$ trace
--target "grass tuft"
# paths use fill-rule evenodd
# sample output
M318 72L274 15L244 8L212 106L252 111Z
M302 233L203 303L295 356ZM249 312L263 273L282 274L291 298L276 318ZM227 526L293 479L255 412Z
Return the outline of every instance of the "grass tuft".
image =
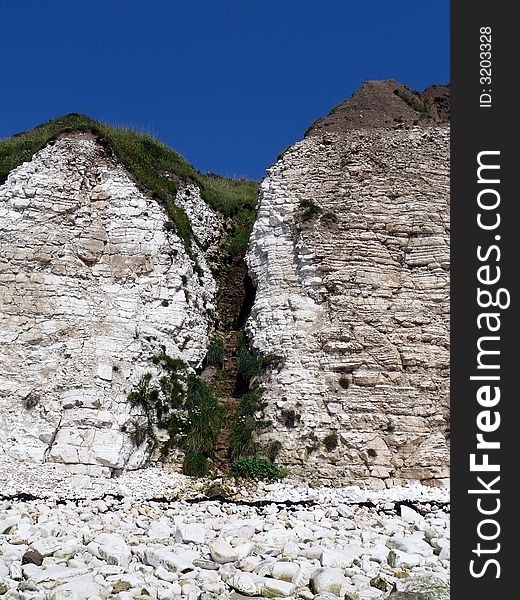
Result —
M253 379L257 376L263 373L270 367L275 367L283 363L284 358L275 354L263 354L253 349L249 348L243 335L237 350L238 361L237 364L237 381L239 389L246 390L250 388Z
M262 426L264 422L257 418L257 414L265 408L266 404L262 401L261 392L258 388L245 393L240 399L238 410L232 422L229 440L228 454L231 459L247 456L254 456L258 453L259 447L255 434Z
M209 474L209 465L207 456L201 452L193 452L185 454L182 470L185 475L197 477L203 477Z
M224 364L225 349L224 342L220 337L213 337L210 342L207 353L206 358L206 365L211 366L217 367L221 369Z
M322 210L316 203L309 199L305 199L300 202L299 207L301 212L300 217L302 222L306 222L312 220L318 215L322 213Z
M286 470L279 467L267 459L256 458L252 457L245 457L233 461L232 465L233 471L237 476L246 478L279 480L287 475Z
M128 395L128 400L132 406L140 407L144 417L144 422L134 420L130 427L126 428L132 439L138 445L147 440L153 449L159 448L164 457L175 447L185 452L183 471L187 475L208 474L208 459L212 452L225 419L225 408L215 397L208 384L195 375L186 375L186 366L182 361L169 356L163 351L153 357L154 364L161 367L164 374L158 380L159 385L152 383L152 374L148 372L143 375L138 383ZM160 443L157 433L158 428L167 433L167 439Z
M249 348L243 334L237 349L237 392L241 394L238 410L232 421L228 445L228 455L231 460L243 458L256 458L258 454L266 453L270 457L276 457L280 450L276 444L271 448L262 448L257 440L257 433L271 423L261 418L261 414L266 405L262 398L262 391L255 379L269 368L281 364L284 359L279 356L272 354L265 355Z
M339 438L335 432L333 432L329 434L322 440L328 452L330 452L334 451L337 447L339 442Z
M342 388L346 390L350 387L350 381L348 377L343 376L339 378L339 383Z
M394 94L404 101L411 108L415 111L419 113L420 119L424 119L431 118L431 112L430 108L418 95L411 92L403 92L398 89L394 90Z

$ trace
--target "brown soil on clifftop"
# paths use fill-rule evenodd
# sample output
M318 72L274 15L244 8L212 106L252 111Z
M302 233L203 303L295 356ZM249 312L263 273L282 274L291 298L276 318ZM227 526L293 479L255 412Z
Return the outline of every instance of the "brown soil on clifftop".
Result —
M318 135L328 132L339 132L355 129L392 128L415 125L448 122L450 115L450 85L433 85L427 88L421 93L411 90L407 86L392 80L372 80L364 83L358 91L353 94L351 98L339 104L326 116L317 120L306 132L306 136Z

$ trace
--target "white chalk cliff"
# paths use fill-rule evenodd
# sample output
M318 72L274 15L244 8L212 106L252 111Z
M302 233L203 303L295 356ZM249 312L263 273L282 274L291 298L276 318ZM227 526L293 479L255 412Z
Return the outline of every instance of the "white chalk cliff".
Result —
M253 345L262 352L282 355L286 360L264 383L267 416L274 423L267 435L279 439L283 447L278 460L294 473L337 482L353 481L378 487L417 479L442 486L448 477L449 351L449 125L438 123L405 127L316 131L284 153L262 182L258 213L246 262L258 291L248 326Z
M72 134L60 138L10 173L0 192L0 452L24 463L45 461L61 464L66 470L97 475L109 474L111 469L140 467L147 459L143 448L136 449L123 429L135 411L127 402L127 393L146 371L154 371L150 358L163 347L167 353L196 368L206 354L208 332L214 307L216 285L203 254L219 234L220 224L216 213L203 202L196 185L185 185L179 190L178 201L189 215L196 238L192 246L203 274L198 276L180 238L164 226L168 218L162 205L139 189L127 172L92 135Z

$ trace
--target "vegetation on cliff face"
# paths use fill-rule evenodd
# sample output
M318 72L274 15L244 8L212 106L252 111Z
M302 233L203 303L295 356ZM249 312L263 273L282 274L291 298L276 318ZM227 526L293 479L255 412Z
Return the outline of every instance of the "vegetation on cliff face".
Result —
M259 383L259 378L271 368L283 364L283 358L273 354L265 355L249 348L244 334L239 337L236 353L237 359L237 370L235 392L238 397L238 404L233 418L231 422L228 444L228 456L234 466L236 460L244 458L255 459L259 456L263 456L273 462L278 452L273 452L274 444L264 447L257 442L257 434L272 424L263 418L262 412L266 405L262 398L262 389Z
M397 89L393 93L400 98L409 106L418 113L421 119L431 118L431 110L428 104L416 93L404 91Z
M158 383L154 382L151 373L145 373L135 387L128 395L128 400L132 406L139 407L144 416L142 422L135 418L127 429L136 444L148 443L150 452L159 449L162 456L166 457L174 447L184 452L183 470L184 474L201 476L206 475L209 469L208 460L212 453L223 423L225 411L208 384L196 375L187 372L186 365L177 359L173 359L163 352L153 357L153 361L161 371ZM158 438L161 430L163 440Z

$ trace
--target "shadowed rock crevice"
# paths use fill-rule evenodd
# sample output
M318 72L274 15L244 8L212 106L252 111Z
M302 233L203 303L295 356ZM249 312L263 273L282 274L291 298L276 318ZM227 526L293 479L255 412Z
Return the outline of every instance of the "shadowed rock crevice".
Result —
M243 328L254 304L256 295L256 288L250 276L246 273L244 277L243 284L244 295L239 314L236 323L237 329Z

